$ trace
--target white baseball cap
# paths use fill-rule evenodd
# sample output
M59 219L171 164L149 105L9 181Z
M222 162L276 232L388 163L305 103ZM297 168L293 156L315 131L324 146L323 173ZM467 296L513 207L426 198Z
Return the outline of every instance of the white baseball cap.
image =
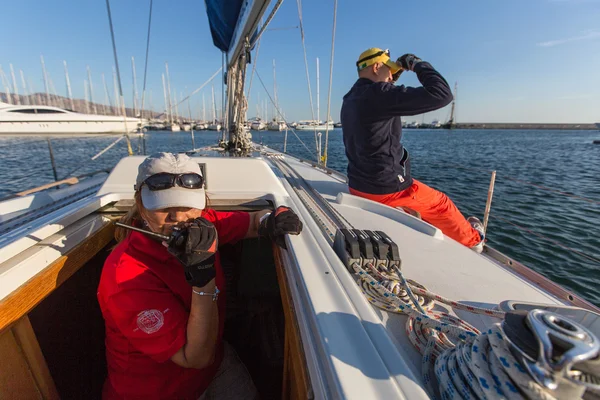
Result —
M187 188L176 185L168 189L151 191L144 183L149 177L161 173L175 174L194 173L202 176L200 165L184 154L175 154L163 152L151 155L142 162L139 166L134 190L141 190L141 196L144 207L149 210L156 210L174 207L182 207L200 209L204 209L206 205L206 196L204 188L194 189Z

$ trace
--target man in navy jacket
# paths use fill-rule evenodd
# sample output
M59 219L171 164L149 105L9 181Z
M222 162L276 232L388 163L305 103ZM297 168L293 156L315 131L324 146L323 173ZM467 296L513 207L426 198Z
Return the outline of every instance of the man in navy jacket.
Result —
M452 101L451 89L445 79L428 63L411 54L406 54L393 63L390 58L389 51L376 48L371 48L361 54L357 63L359 78L349 92L344 96L341 114L344 141L348 162L349 189L352 194L383 203L393 207L409 208L420 213L423 219L442 230L444 234L477 251L482 251L484 235L482 223L476 217L465 218L446 195L412 178L409 152L401 145L402 128L401 117L421 114L444 107ZM414 71L423 86L414 88L394 85L402 71Z

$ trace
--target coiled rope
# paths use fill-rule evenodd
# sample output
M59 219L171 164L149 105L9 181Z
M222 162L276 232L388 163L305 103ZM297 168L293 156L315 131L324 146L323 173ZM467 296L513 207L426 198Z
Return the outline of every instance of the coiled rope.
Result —
M357 275L359 287L369 302L384 310L407 315L406 333L413 346L423 355L421 369L424 383L431 397L446 399L499 399L518 400L522 399L555 400L554 396L533 380L521 364L512 354L506 337L498 322L483 333L461 319L444 312L433 310L436 301L448 305L453 308L497 318L504 318L505 313L501 311L471 306L451 300L436 294L414 281L406 280L397 266L392 266L393 273L383 265L375 266L369 263L365 265L366 269L355 262L351 266Z

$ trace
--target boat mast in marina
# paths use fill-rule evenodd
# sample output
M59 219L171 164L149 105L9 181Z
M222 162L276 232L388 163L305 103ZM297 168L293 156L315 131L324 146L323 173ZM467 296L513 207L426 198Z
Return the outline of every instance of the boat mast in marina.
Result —
M75 111L74 102L73 100L71 86L70 81L67 64L66 60L63 60L64 69L65 73L65 77L67 92L67 96L70 102L70 106L72 111ZM104 80L104 76L103 74L103 78Z
M320 124L320 96L319 89L320 91L319 76L319 59L317 56L316 61L316 93L317 113L317 117L316 124Z
M112 100L110 96L106 82L104 73L101 74L105 93L105 103L107 100L107 104L112 108L113 105ZM112 113L112 110L111 111Z
M173 117L172 98L170 82L170 78L168 66L168 62L165 62L166 73L167 85L168 100L168 104L170 119L170 124L173 125Z
M4 90L6 95L7 101L8 104L12 104L11 93L10 88L9 90L9 85L7 82L6 77L2 68L0 64L0 77L2 81L3 87L4 85Z
M164 96L165 113L167 114L167 120L170 122L169 112L167 96L166 88L165 77L164 72L162 75L163 92Z
M88 115L90 112L89 104L88 85L88 81L86 80L84 80L84 96L85 100L86 112Z
M87 70L89 89L89 93L90 101L92 104L92 106L94 114L98 114L96 105L94 101L93 94L93 83L92 83L90 67L88 66L87 65Z
M12 63L10 63L9 66L11 74L11 76L13 84L13 93L15 94L16 98L17 105L21 105L21 103L15 76L14 69Z
M139 112L138 107L138 93L137 88L136 71L134 58L133 55L131 59L132 65L133 87L133 106L134 116L138 116Z
M43 55L40 56L43 73L43 77L45 89L46 97L46 104L48 105L52 105L51 103L49 91L47 74Z
M116 70L113 66L113 86L115 102L115 107L118 109L116 110L120 109L120 99L118 90L118 86Z
M25 97L26 105L30 105L31 103L31 101L29 97L30 95L27 89L26 83L23 71L20 68L19 72L20 72L21 81Z

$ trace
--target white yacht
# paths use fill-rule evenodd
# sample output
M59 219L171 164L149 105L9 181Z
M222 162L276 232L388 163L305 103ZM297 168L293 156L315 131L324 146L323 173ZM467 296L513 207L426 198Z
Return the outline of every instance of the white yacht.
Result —
M215 122L208 125L207 129L209 130L216 131L220 131L222 128L221 124Z
M85 134L89 133L96 134L125 133L125 122L123 117L79 113L56 107L39 105L17 106L4 103L0 103L0 134ZM128 133L137 132L141 125L141 119L128 117L126 120Z
M267 125L267 130L272 131L283 131L287 129L287 124L283 121L270 121Z
M250 128L253 130L263 130L266 128L266 124L259 118L255 118L257 119L251 121Z
M335 128L333 121L329 121L325 123L321 121L313 120L308 120L304 121L299 121L299 122L295 129L298 130L308 130L312 131L317 130L319 131L332 130Z

